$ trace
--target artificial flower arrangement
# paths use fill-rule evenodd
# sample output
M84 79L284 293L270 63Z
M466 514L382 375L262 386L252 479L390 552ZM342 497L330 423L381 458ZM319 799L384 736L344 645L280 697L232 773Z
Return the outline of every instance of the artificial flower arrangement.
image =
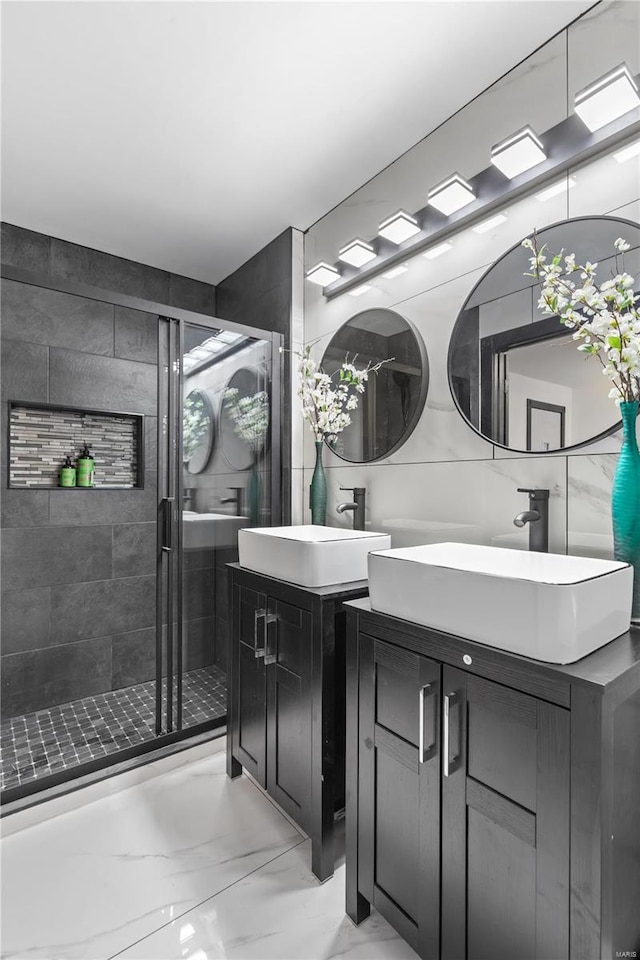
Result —
M562 323L574 331L573 340L580 341L577 348L583 353L597 357L603 368L603 373L614 383L608 395L618 403L640 400L640 311L637 306L640 296L634 293L634 277L624 271L623 254L631 247L624 239L618 238L614 244L616 252L616 273L599 285L595 283L597 263L576 264L575 254L564 255L564 251L547 255L546 244L539 248L535 234L524 240L521 245L533 252L530 261L532 272L528 275L540 281L542 291L537 305L544 312L557 315Z

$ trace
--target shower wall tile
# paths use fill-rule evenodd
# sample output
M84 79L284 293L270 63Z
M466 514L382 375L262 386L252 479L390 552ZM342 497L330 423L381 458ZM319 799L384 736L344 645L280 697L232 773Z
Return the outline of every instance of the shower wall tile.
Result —
M100 580L111 576L112 555L111 530L105 526L88 526L84 527L53 527L4 529L3 538L2 561L2 590L8 590L56 584L71 584L83 581Z
M111 637L103 637L97 640L88 640L45 649L7 655L2 657L2 718L37 710L111 689Z
M156 671L156 632L155 627L143 629L112 636L112 688L117 689L153 679Z
M52 614L52 643L65 644L81 639L126 633L152 626L155 621L155 576L113 580L104 580L86 583L76 583L54 587L51 594ZM110 528L104 527L107 532L111 536Z
M39 490L17 490L4 488L1 499L2 519L2 527L24 527L29 526L33 527L44 526L49 523L49 491Z
M170 273L169 290L169 305L211 316L216 316L216 289L214 285Z
M215 624L213 616L189 621L185 624L183 635L183 670L189 670L196 669L214 663L216 638L215 631Z
M155 367L148 363L138 363L128 360L102 357L57 349L50 349L50 403L116 412L156 415L157 411L157 372Z
M10 340L3 337L2 344L2 400L25 400L46 402L48 398L48 373L49 351L47 346L23 342L18 340Z
M43 587L32 589L7 591L2 598L2 655L24 652L48 646L50 641L50 587Z
M157 512L155 484L145 484L145 489L135 489L111 491L93 489L87 493L60 489L50 491L50 524L55 525L111 524L116 523L155 521Z
M158 353L158 316L133 309L115 306L115 357L133 360L140 362L157 363Z
M164 304L169 303L169 274L162 270L69 242L51 238L51 275L104 289L121 293Z
M156 569L156 552L157 526L155 522L150 523L130 523L113 525L113 578L122 578L145 575L155 575Z
M1 227L0 240L2 263L20 269L42 274L49 273L50 238L42 234L4 222L2 222Z
M100 355L114 356L114 305L41 287L5 280L2 285L3 335L11 338Z

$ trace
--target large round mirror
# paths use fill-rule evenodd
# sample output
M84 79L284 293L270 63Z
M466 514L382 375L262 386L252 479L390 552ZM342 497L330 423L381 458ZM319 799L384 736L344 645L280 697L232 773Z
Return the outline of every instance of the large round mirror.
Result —
M197 474L203 471L210 459L214 443L214 419L212 406L208 395L202 390L194 389L186 397L183 406L183 458L187 471L192 474Z
M387 361L377 372L370 375L356 409L350 412L351 422L329 446L340 457L351 462L371 462L390 455L406 440L415 427L424 406L428 385L428 365L426 351L418 333L407 320L392 310L379 308L366 310L349 319L334 335L326 348L321 365L325 373L334 376L347 358L359 368Z
M245 470L254 465L267 444L269 428L269 399L268 384L255 368L244 367L235 371L229 380L224 391L220 414L220 434L223 453L230 466L236 470Z
M611 384L597 359L579 352L571 332L557 317L544 314L537 306L540 293L539 283L525 274L530 272L530 251L518 244L501 257L482 277L466 301L455 324L449 348L448 369L450 388L458 409L470 425L489 442L513 451L543 453L578 447L614 432L620 426L617 407L608 396ZM576 263L597 262L597 283L616 273L614 241L621 236L632 246L624 258L624 270L638 278L640 274L640 224L614 217L584 217L565 221L538 231L539 245L546 244L550 252L576 253Z

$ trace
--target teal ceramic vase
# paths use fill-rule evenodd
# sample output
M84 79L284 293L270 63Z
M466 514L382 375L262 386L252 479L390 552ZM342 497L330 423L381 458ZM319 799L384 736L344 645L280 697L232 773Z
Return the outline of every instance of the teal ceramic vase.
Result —
M322 462L322 456L324 441L315 441L316 453L316 461L310 487L310 506L313 525L324 525L326 520L326 511L327 495L326 478Z
M248 496L249 515L251 526L255 527L260 525L260 513L262 494L262 486L260 474L255 462L251 468L247 490Z
M639 405L638 401L620 403L620 410L623 426L623 441L615 472L612 493L612 518L615 559L631 564L634 569L634 585L632 615L632 621L640 623L640 452L638 448L636 433L636 423Z

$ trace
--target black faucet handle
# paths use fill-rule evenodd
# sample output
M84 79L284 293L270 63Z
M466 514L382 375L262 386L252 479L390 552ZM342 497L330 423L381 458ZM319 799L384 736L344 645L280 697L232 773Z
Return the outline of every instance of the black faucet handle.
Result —
M355 489L356 488L346 487L345 487L341 485L339 488L340 490L345 491L353 492Z
M517 492L523 492L529 494L530 498L534 500L544 500L549 498L550 490L543 488L517 488Z

